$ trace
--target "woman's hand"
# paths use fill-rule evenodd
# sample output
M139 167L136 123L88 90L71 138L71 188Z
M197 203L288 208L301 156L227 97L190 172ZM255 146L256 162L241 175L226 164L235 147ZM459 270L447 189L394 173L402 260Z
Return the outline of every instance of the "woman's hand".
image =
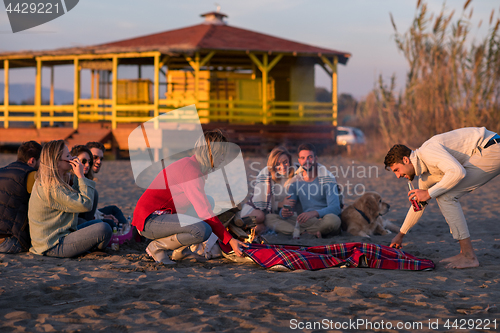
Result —
M84 172L84 167L83 165L78 158L75 158L69 161L69 162L73 169L74 174L79 178L83 178L85 177Z
M248 247L248 244L242 242L234 238L232 238L229 242L229 244L237 256L242 257L243 257L243 253L241 249L243 247Z

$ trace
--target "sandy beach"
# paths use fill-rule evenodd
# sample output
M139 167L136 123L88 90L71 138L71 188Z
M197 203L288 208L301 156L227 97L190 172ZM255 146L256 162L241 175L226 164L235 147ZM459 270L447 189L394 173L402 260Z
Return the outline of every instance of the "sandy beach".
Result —
M405 238L403 250L419 257L433 260L436 264L436 270L419 272L354 268L334 268L316 271L275 272L264 269L253 263L235 263L223 257L203 263L188 260L169 267L155 262L143 251L148 243L134 243L121 246L119 251L108 250L108 256L92 254L73 259L50 258L27 253L12 255L0 254L0 332L259 332L322 331L355 332L360 330L383 332L424 332L445 331L447 320L452 331L500 331L500 227L499 223L500 201L498 197L499 177L461 200L481 267L473 269L457 270L445 269L438 261L458 253L459 245L452 237L435 201L431 202L423 218ZM400 226L409 207L406 195L406 181L397 179L393 174L383 169L382 163L375 164L342 157L320 156L319 161L333 172L344 189L345 201L349 205L363 190L379 192L392 207L386 218ZM115 204L122 208L126 216L132 214L136 203L144 190L135 185L129 160L104 161L102 170L98 175L99 207ZM275 243L314 245L358 241L389 245L393 235L359 238L345 233L334 238L322 239L305 236L296 241L284 236L269 235L268 239ZM264 157L244 157L250 181L264 165ZM0 167L15 160L15 155L0 155Z

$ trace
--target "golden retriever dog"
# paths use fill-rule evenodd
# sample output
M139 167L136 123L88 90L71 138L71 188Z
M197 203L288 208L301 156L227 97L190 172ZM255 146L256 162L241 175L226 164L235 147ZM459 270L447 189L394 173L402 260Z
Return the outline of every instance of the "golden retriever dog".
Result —
M382 201L380 194L373 192L367 192L353 202L353 204L345 208L341 214L342 230L346 231L355 236L369 237L375 234L385 235L392 232L399 232L399 227L384 219L383 219L382 215L386 214L390 209L390 205Z

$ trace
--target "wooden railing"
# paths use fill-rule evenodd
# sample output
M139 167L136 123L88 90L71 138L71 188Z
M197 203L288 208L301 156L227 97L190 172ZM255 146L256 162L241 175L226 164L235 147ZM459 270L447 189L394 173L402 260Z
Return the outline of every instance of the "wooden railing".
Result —
M113 105L113 99L80 99L78 105L0 105L0 119L7 129L10 122L33 122L38 129L45 123L52 125L56 122L72 122L76 128L79 121L93 122L98 121L109 121L113 123L125 123L146 122L156 115L165 113L187 105L195 104L197 109L200 120L204 123L213 122L223 122L249 124L259 123L270 124L276 123L289 124L310 123L331 124L336 120L333 111L334 103L305 102L270 101L264 106L261 101L223 100L209 100L205 101L187 100L159 100L157 110L154 104L121 105Z

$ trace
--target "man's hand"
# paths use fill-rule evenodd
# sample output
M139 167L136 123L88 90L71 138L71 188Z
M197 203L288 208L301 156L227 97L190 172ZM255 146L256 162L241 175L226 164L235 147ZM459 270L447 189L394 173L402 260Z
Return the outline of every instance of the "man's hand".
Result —
M414 199L418 201L419 202L426 202L431 199L431 198L427 190L426 190L415 189L408 192L408 196L410 201Z
M301 214L297 217L297 219L300 225L301 224L306 222L310 219L315 217L319 217L319 213L316 211L308 211L310 212L305 212Z
M232 238L229 242L229 244L237 256L242 257L243 257L243 254L241 248L244 247L248 247L248 244L242 242L234 238Z
M392 240L390 246L391 247L398 249L401 249L402 247L402 242L405 235L405 234L402 233L400 231Z
M288 205L292 207L292 209L295 205L295 202L297 201L290 199L291 195L286 197L285 198L282 203L282 205Z
M114 223L118 225L119 222L117 218L113 215L109 214L110 215L103 215L103 219L108 219L113 221Z
M288 218L294 215L293 211L289 210L286 208L282 208L281 213L282 217L284 218Z

